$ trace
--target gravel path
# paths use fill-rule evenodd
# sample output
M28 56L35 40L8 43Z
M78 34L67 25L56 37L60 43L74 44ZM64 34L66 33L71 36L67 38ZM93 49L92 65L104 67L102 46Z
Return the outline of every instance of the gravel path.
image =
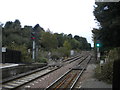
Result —
M21 87L22 89L25 88L46 88L47 87L57 79L65 73L71 68L72 68L77 65L78 65L78 63L82 60L77 60L69 64L67 64L59 69L53 72L38 79L25 85ZM83 55L87 55L89 52L88 53L84 52L79 56Z
M103 88L101 89L105 88L109 88L109 90L112 90L112 85L110 84L108 84L102 81L97 80L94 76L94 70L96 66L95 64L89 64L86 71L85 70L85 74L84 72L81 78L81 85L78 87L83 88Z
M76 60L76 61L66 65L55 71L47 75L43 76L43 77L36 80L30 83L29 83L22 87L20 88L46 88L47 87L57 79L65 73L67 72L65 71L67 71L71 68L72 68L78 64L81 60Z

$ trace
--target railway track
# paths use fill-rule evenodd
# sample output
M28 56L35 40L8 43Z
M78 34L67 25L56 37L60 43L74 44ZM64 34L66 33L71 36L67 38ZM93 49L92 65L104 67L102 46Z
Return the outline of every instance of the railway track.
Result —
M3 90L10 89L15 89L30 82L36 79L48 74L60 68L61 67L55 67L57 66L51 67L53 66L49 66L45 67L43 69L39 69L31 72L32 73L28 73L24 75L18 77L11 80L10 80L3 82L2 83L2 88ZM76 60L81 58L81 56L76 56L74 57L73 57L66 61L67 63L67 64L72 62Z
M53 68L48 67L44 69L33 73L28 75L23 76L13 80L3 83L2 82L2 86L3 90L6 89L4 90L9 89L14 89L19 87L23 85L36 79L43 76L44 75L49 73L59 68L57 67L55 67Z
M50 85L48 86L46 90L52 89L55 90L61 88L67 88L71 90L71 89L75 88L75 86L78 80L86 68L91 59L91 56L88 56L86 57L80 62L78 66L71 69L63 75ZM81 65L82 63L82 67L81 69Z

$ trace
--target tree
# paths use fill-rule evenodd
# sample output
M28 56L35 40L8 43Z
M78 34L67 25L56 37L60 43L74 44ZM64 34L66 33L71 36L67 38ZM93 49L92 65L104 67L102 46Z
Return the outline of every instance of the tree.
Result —
M52 33L48 28L48 31L46 31L38 24L37 23L34 27L25 25L22 29L20 21L17 18L14 22L10 21L6 22L6 23L2 29L2 36L3 42L2 40L2 45L11 49L17 49L24 53L22 57L24 58L28 52L26 51L29 49L33 50L32 49L32 44L33 40L31 38L33 31L35 35L35 47L37 55L36 56L40 53L39 52L40 48L41 50L47 52L45 51L50 51L50 52L54 51L55 52L54 55L59 55L63 57L69 56L70 54L70 50L72 49L77 50L75 49L80 49L84 50L88 48L90 46L87 42L86 38L80 37L81 36L76 36L73 38L72 34L67 34L69 35L62 33L60 34L56 33ZM48 54L46 52L46 55L44 57L47 57ZM30 56L28 57L31 58ZM0 24L1 26L1 22ZM28 54L30 55L30 53Z
M2 31L3 37L2 35L3 39L3 46L7 46L11 44L12 42L16 42L17 44L21 44L21 42L19 40L21 39L20 34L21 36L21 26L19 20L15 20L15 22L11 22L11 21L6 22L6 23ZM12 35L11 36L11 34L12 34ZM14 36L15 36L15 37L14 38Z
M79 35L75 35L74 37L78 42L79 40L80 46L79 44L79 49L84 50L88 50L89 49L89 45L86 39L86 38L78 36Z
M67 50L71 50L71 44L67 41L65 41L63 45L63 48L64 46Z
M32 42L31 38L32 26L24 26L24 28L21 28L21 31L22 43L26 45L27 47L32 49Z
M72 34L68 34L68 38L71 39L72 39Z
M109 48L118 47L120 46L119 40L120 42L120 23L119 25L120 21L120 2L111 2L113 3L109 2L103 2L105 3L96 2L96 6L98 7L95 7L94 14L96 18L96 19L100 24L101 25L99 29L99 34L97 35L101 36L100 39L101 43L102 41L103 47L103 48L107 48L105 49Z
M37 42L38 41L42 35L42 32L45 32L43 28L38 24L36 24L33 29L33 32L34 30L36 37Z
M64 39L64 34L63 33L59 34L58 33L54 33L55 36L58 42L58 47L63 47L63 44L65 40Z
M64 56L67 56L67 58L70 54L71 46L69 42L67 41L65 41L63 45L64 51Z
M77 40L73 38L73 39L70 40L70 42L72 49L79 49L80 47L80 42Z
M17 18L14 22L13 28L17 31L19 30L20 32L21 28L21 24L19 20Z
M46 50L50 50L54 48L57 48L58 44L57 39L56 39L55 35L50 32L45 32L42 34L41 41L42 47Z

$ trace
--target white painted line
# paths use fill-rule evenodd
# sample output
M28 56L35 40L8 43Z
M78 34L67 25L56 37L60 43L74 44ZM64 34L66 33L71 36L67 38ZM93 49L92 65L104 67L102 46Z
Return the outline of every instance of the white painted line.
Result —
M0 67L0 69L9 67L18 66L20 65L18 64L11 64L13 65L4 66Z

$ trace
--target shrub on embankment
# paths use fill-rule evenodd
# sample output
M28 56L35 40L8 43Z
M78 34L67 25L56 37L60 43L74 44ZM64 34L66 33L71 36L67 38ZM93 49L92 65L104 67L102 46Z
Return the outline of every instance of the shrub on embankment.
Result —
M109 51L109 52L105 59L105 62L102 66L102 68L98 63L98 65L95 70L95 76L98 80L102 80L108 83L112 83L113 73L113 65L114 61L120 59L120 54L119 56L120 52L120 46L119 48L115 48Z

